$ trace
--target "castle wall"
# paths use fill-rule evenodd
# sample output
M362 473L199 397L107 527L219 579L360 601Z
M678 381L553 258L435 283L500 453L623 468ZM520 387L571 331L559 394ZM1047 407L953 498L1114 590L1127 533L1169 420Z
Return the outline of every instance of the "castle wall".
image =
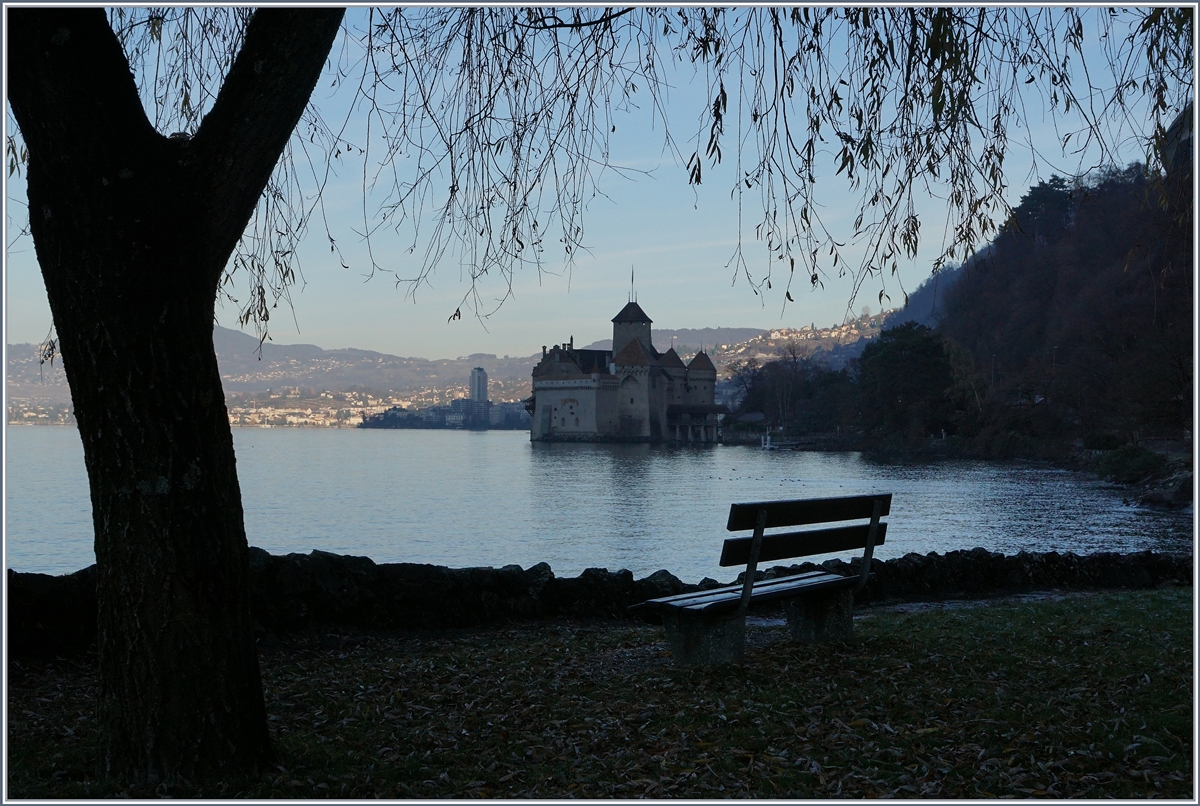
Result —
M598 436L614 436L618 434L620 421L618 407L618 400L619 380L610 376L601 378L596 393L596 432Z
M654 440L660 440L665 436L666 418L666 408L670 391L669 380L660 369L651 369L650 374L650 392L648 398L649 425L650 437Z
M668 404L681 404L686 402L685 398L686 392L687 374L685 369L675 368L668 368L663 371L668 375L670 380Z
M618 368L618 375L621 379L617 394L618 424L618 435L624 437L650 437L649 396L649 381L647 368Z
M560 436L565 437L591 436L597 434L596 401L596 387L600 384L590 377L581 379L538 381L535 388L536 404L531 426L531 439L536 441Z

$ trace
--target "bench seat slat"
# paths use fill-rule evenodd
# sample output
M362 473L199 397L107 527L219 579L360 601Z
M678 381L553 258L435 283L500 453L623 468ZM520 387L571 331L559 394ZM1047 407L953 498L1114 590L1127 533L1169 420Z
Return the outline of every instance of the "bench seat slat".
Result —
M866 546L870 524L776 534L763 536L758 561L763 562L812 555L859 549ZM723 567L748 564L752 537L738 537L725 540L719 564ZM881 521L878 526L875 545L884 544L887 524Z
M766 528L804 525L858 519L872 518L874 501L879 500L883 502L881 517L890 514L891 493L884 494L817 499L732 504L727 525L727 531L741 531L755 528L759 511L765 509L767 513Z
M754 603L792 597L801 593L840 587L857 583L857 577L846 577L823 571L814 571L760 582L753 587L751 599ZM646 609L659 611L674 609L684 609L695 612L719 612L737 607L740 599L742 586L738 584L688 594L684 594L647 601L634 606L630 610Z
M741 582L729 585L649 600L633 606L628 609L633 610L642 608L651 609L678 607L715 600L730 594L740 596L742 588ZM796 575L757 582L753 588L754 594L772 587L799 579L822 575L828 573L824 571L811 571Z
M856 577L846 577L829 573L822 573L805 579L785 578L787 584L780 584L760 591L756 585L751 597L752 602L766 602L780 599L793 598L797 596L818 591L825 591L854 585L858 582ZM736 609L740 602L740 591L708 602L686 604L681 608L692 612L717 613Z

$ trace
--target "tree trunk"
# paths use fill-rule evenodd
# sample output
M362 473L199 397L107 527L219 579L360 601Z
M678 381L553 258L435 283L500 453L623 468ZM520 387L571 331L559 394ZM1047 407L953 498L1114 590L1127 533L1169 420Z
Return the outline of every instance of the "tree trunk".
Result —
M96 540L103 773L109 777L155 780L179 775L191 779L234 763L256 766L270 760L270 746L250 614L247 545L233 446L212 340L213 301L182 294L157 295L148 311L102 282L59 283L50 296L87 464ZM100 270L88 280L129 266L120 256L95 249L96 231L84 228L52 238L59 256ZM164 239L186 244L184 227L160 224ZM30 202L44 198L30 166ZM95 323L89 328L67 323Z
M215 106L191 141L164 138L146 120L129 67L101 9L10 9L8 62L11 106L29 151L27 175L31 231L49 298L84 448L93 512L98 578L102 775L120 780L149 781L204 778L268 763L271 751L249 605L248 554L232 438L212 340L215 297L223 270L311 92L340 23L341 10L257 12Z

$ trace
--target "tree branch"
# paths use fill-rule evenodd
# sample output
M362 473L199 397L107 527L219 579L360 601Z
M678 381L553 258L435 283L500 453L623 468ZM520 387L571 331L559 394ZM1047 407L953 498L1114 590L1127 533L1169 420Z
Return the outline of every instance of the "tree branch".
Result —
M54 170L51 164L87 166L91 172L104 171L129 150L140 149L155 134L142 106L135 83L119 43L101 8L12 8L8 14L8 89L10 105L33 159L42 159L44 169Z
M203 172L199 176L207 183L208 207L213 234L231 251L243 232L259 198L310 97L341 23L344 9L269 9L258 9L247 26L245 41L209 114L205 117L190 146Z
M636 7L630 7L614 13L608 8L603 15L593 20L579 20L569 23L563 22L553 13L548 17L542 16L534 24L515 22L519 26L534 30L548 30L565 28L578 31L584 28L609 23L636 10ZM552 24L546 21L551 18L555 20Z

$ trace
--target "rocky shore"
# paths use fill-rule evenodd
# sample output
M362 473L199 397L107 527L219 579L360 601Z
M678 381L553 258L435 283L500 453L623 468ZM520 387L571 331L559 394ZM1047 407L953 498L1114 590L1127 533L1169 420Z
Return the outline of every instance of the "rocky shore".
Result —
M1156 507L1168 509L1181 509L1194 504L1193 489L1193 470L1189 467L1176 468L1160 477L1148 480L1133 489L1132 503L1144 507Z
M556 577L548 564L457 569L421 564L377 564L368 558L321 552L275 556L251 547L252 610L261 634L283 634L309 629L340 629L378 631L419 628L461 628L552 616L625 617L627 606L652 598L717 586L715 579L687 585L664 569L639 580L626 570L587 569L577 577ZM1192 556L1148 552L1132 554L1021 553L1008 556L979 549L907 556L873 563L871 582L857 595L857 604L979 598L1051 590L1145 589L1166 585L1192 585ZM95 566L62 576L8 572L8 649L10 658L65 656L87 651L96 640ZM767 578L819 567L808 563L759 571L760 577ZM832 559L821 566L841 574L856 574L860 565Z

